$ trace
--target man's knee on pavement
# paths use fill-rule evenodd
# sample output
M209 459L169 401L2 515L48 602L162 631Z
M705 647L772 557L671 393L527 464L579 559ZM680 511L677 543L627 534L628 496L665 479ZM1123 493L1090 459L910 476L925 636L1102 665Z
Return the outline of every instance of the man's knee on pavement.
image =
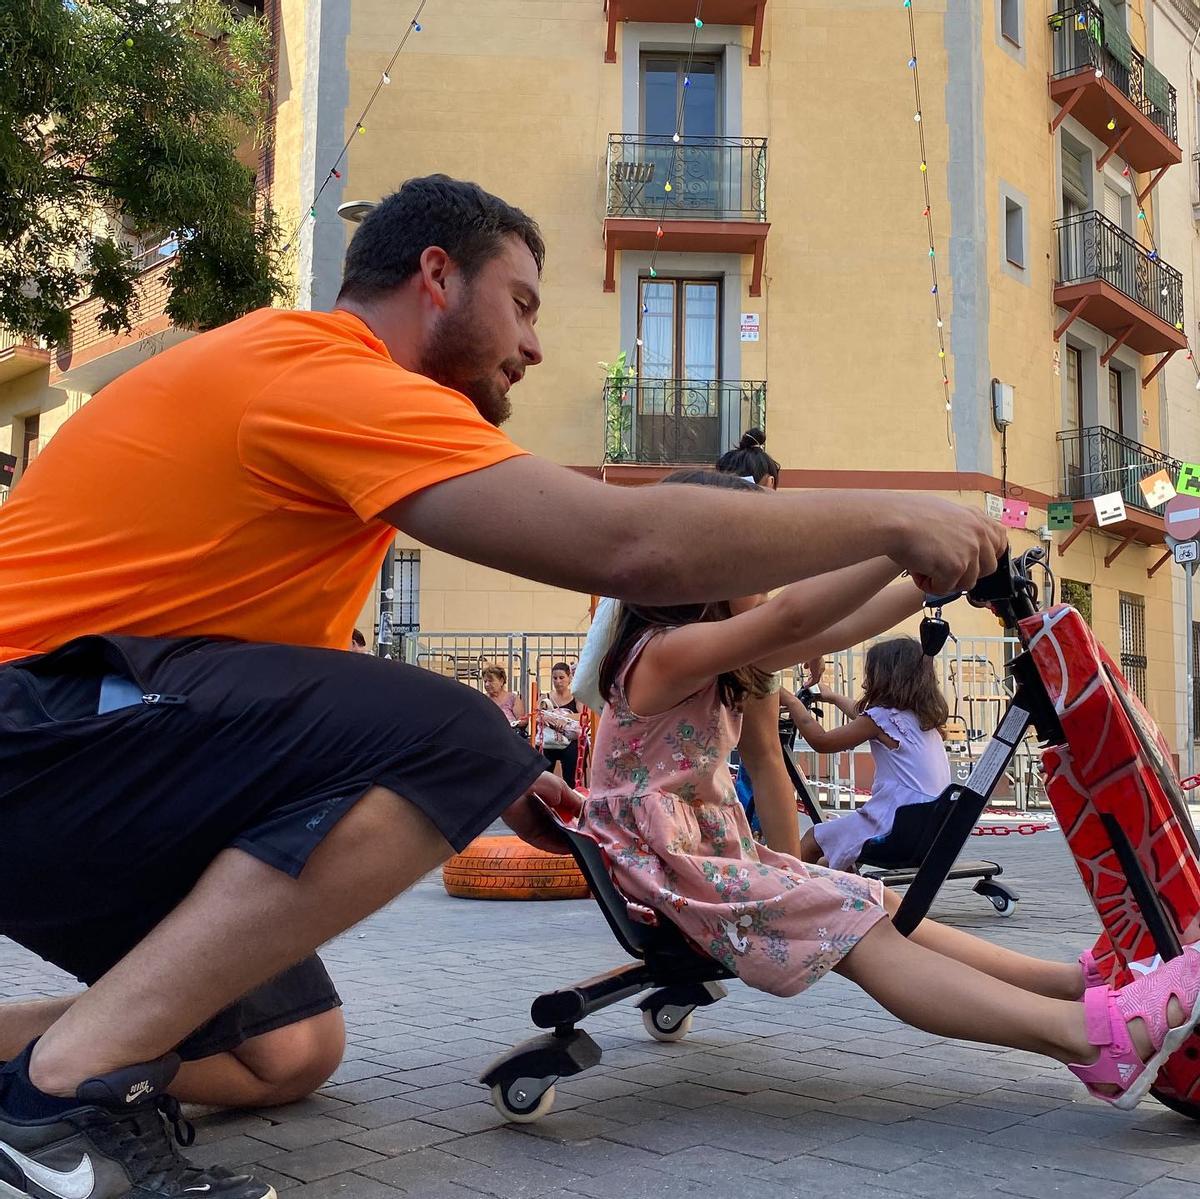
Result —
M335 1009L248 1040L233 1051L235 1057L263 1083L262 1097L257 1102L262 1106L279 1105L296 1101L310 1094L324 1084L341 1063L345 1047L345 1026L341 1009Z

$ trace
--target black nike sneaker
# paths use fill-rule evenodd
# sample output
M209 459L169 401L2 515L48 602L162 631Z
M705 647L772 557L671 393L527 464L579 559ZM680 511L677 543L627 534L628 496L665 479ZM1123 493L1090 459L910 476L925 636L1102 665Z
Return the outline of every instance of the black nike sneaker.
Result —
M276 1199L275 1189L244 1174L235 1174L220 1167L204 1169L192 1165L178 1151L175 1141L191 1144L191 1130L180 1117L178 1104L163 1093L178 1069L179 1059L173 1055L153 1063L124 1069L85 1082L76 1090L80 1105L50 1120L17 1122L0 1109L0 1197L7 1199L222 1199ZM168 1122L174 1126L174 1138L168 1130Z

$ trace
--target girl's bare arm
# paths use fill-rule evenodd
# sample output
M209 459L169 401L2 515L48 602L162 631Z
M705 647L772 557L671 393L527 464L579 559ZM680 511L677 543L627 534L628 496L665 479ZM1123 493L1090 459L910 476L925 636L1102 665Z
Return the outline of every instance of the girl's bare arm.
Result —
M770 671L784 669L798 661L805 661L818 655L831 654L851 647L885 632L921 609L925 594L910 580L901 580L873 595L848 615L816 633L782 649L779 653L756 662L762 669Z
M858 610L898 574L898 568L888 559L879 558L789 586L763 604L727 620L681 626L652 639L646 647L636 669L629 680L629 698L634 710L646 714L662 712L722 674L753 663L775 670L821 651L817 636L837 623L845 625L850 618L839 619L842 614ZM807 654L794 652L795 646L811 644L815 647Z
M837 728L827 730L811 715L800 701L790 693L781 692L781 696L800 734L813 749L823 753L834 753L854 748L880 735L880 729L870 717L861 715Z

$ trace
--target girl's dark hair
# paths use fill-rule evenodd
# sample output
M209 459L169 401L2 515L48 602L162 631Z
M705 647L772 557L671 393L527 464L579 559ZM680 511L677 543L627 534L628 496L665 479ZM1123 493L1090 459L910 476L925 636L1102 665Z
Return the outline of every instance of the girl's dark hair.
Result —
M737 447L723 454L716 463L716 470L724 474L753 478L755 484L761 484L764 478L770 477L777 489L781 470L780 464L766 452L766 434L761 428L750 428L742 437Z
M617 677L637 642L648 629L667 629L690 624L728 619L732 614L727 601L717 601L705 604L688 604L665 607L649 607L624 603L619 604L615 635L600 667L599 680L601 695L611 696ZM751 665L738 670L721 674L718 680L718 689L722 705L737 708L747 696L765 694L771 675ZM685 468L671 473L660 481L664 484L686 484L721 487L733 490L755 491L755 486L734 475L701 468Z
M551 670L551 674L561 671L569 675L572 673L571 668L566 662L561 661L553 664Z
M948 705L938 685L934 670L933 659L925 655L919 642L915 638L904 636L876 643L867 652L865 664L864 695L856 705L861 713L874 706L914 712L922 730L942 729L949 717Z

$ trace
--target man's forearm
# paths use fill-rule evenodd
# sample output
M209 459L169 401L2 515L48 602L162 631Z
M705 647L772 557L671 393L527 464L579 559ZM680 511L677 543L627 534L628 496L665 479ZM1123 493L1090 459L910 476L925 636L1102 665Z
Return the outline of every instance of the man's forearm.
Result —
M709 488L679 486L659 488L660 508L653 528L638 538L639 584L651 589L651 597L641 602L684 602L712 596L714 583L720 590L720 599L768 591L788 582L809 578L896 552L905 530L900 496L885 492L867 497L857 493L813 492L767 495L742 494ZM698 491L715 501L703 524L699 523L695 500ZM679 596L678 589L690 577L700 594Z
M431 486L381 515L425 543L467 559L545 583L645 604L694 602L750 595L884 555L937 581L936 590L951 591L973 583L981 564L991 570L1004 533L989 529L983 515L926 497L886 492L804 492L771 494L708 486L680 485L627 488L606 485L540 459L523 456ZM550 502L570 531L570 542L545 537L543 511Z

